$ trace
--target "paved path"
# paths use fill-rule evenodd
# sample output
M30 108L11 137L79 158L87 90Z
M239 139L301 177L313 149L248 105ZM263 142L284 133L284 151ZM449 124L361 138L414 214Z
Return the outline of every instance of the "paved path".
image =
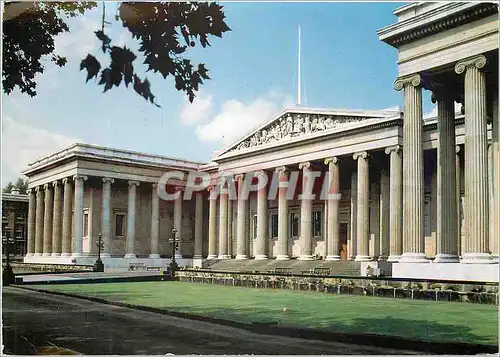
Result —
M3 289L3 333L7 351L14 354L29 353L30 347L57 346L83 354L254 354L401 354L405 351L382 348L257 334L249 331L210 323L195 321L125 308L96 303L81 299L71 298L7 287ZM15 341L20 341L16 346Z

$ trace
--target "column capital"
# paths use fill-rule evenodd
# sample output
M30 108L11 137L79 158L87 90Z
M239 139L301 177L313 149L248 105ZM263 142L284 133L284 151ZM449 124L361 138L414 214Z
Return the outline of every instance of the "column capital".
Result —
M235 180L238 181L242 181L244 178L244 174L238 174L234 176Z
M57 180L56 180L52 182L52 186L56 187L56 186L60 185L60 182Z
M398 91L402 90L403 88L411 85L412 86L417 87L421 86L422 82L422 77L418 74L413 74L411 75L397 78L394 83L394 89Z
M103 183L114 183L115 180L112 178L107 177L103 177L102 180Z
M157 183L152 183L152 189L157 189L158 185Z
M458 154L459 153L461 149L460 145L456 145L455 148L455 153Z
M76 183L77 180L81 180L86 181L88 178L88 176L84 175L75 175L74 174L73 179Z
M363 152L358 152L353 154L353 159L356 160L361 157L361 158L365 159L370 155L365 151L361 151Z
M275 172L279 174L280 175L286 175L288 174L288 170L286 166L275 167Z
M71 182L69 181L73 178L69 177L66 177L62 179L62 183L65 184L69 182Z
M394 151L394 152L398 153L402 151L402 147L399 145L394 145L396 146L391 146L386 148L385 150L385 154L389 154Z
M465 72L467 69L475 67L478 69L482 69L486 66L487 62L487 58L483 55L479 55L479 56L472 57L467 59L465 59L456 63L455 67L455 71L457 74L461 74Z
M33 192L34 194L35 191L34 190L30 188L31 189L27 189L26 192L28 195L32 193Z
M330 163L337 164L339 160L338 157L329 157L324 159L324 163L325 165L329 165Z
M134 186L132 185L139 186L140 184L140 182L138 181L133 180L129 180L128 183L129 186Z
M43 187L41 186L36 186L34 189L36 193L44 192L43 191Z
M174 186L174 191L177 192L183 192L185 189L185 187L183 186Z
M309 169L311 165L311 163L309 162L301 162L303 163L299 163L299 169Z
M43 185L44 190L49 190L51 185L51 184L48 183Z
M258 178L266 176L266 171L262 170L257 170L259 171L255 171L254 174L255 177L260 177Z

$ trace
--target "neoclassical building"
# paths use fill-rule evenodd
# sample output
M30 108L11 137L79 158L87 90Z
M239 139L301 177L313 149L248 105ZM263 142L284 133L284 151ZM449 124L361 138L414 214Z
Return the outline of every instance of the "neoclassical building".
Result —
M97 237L102 236L104 262L107 267L125 267L132 262L143 262L148 265L162 265L170 261L172 254L170 239L174 227L181 242L176 258L184 265L199 265L206 259L305 260L321 259L337 265L351 259L365 265L391 264L392 276L400 277L498 280L499 222L498 28L498 5L490 3L413 3L394 10L399 21L378 31L380 40L398 49L399 75L393 86L404 95L404 107L379 110L315 109L298 107L285 110L214 156L208 164L83 144L77 144L32 163L25 172L29 179L28 247L25 262L92 264L95 260ZM190 172L208 173L212 182L208 189L195 191L190 199L163 200L161 192L182 192L192 189L188 176ZM268 177L269 184L243 199L242 182L249 177ZM437 106L437 117L423 119L422 90L430 91ZM220 177L228 177L236 190L236 195L212 194ZM286 187L280 187L273 195L271 181L276 178L283 183L297 181L297 187L288 199ZM318 174L311 187L313 197L299 199L309 181L303 178L313 172ZM320 194L326 182L331 191L340 194L340 199L326 198ZM183 177L163 182L161 176L170 171L184 172ZM456 112L454 102L461 103L462 110Z

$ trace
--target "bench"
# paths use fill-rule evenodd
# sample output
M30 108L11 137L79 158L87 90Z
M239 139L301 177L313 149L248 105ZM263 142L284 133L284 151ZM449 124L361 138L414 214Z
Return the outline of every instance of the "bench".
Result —
M161 269L161 267L157 266L150 266L146 267L146 270L149 271L160 271Z
M129 271L138 270L142 270L146 269L146 267L144 263L129 263L129 267L128 269Z

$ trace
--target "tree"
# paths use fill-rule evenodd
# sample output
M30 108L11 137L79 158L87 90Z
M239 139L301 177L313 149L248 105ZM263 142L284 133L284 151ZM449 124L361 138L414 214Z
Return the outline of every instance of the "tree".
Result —
M28 182L27 178L26 180L22 178L18 178L15 184L11 182L10 182L3 188L3 192L6 193L10 193L14 189L18 189L21 195L22 194L27 194L28 186Z
M187 56L187 50L198 43L204 48L210 44L208 39L210 35L221 38L224 33L231 30L224 21L225 17L222 6L215 3L147 2L122 2L113 20L122 24L130 33L139 46L138 50L144 57L144 68L146 72L158 73L165 79L169 76L174 76L176 89L185 93L192 103L202 81L210 79L205 63L193 64ZM3 72L2 77L4 92L9 94L16 89L31 96L36 96L36 75L44 72L43 59L48 58L56 65L61 67L67 65L67 59L57 54L53 41L58 34L71 31L66 21L72 17L79 16L98 5L94 2L9 2L4 4L3 43ZM95 78L98 85L104 86L104 92L123 84L127 87L131 84L136 92L150 102L156 105L149 80L138 75L133 64L137 57L133 51L125 46L116 46L106 33L107 22L105 3L102 2L102 27L94 33L102 43L101 49L109 59L109 64L105 67L90 53L80 62L80 70L86 70L86 82Z

